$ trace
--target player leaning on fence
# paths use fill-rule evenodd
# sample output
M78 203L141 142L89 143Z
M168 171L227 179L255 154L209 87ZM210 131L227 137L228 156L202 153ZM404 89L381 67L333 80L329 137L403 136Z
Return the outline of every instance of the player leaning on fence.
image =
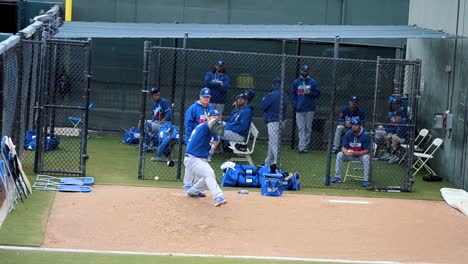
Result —
M296 122L298 130L298 135L299 139L298 144L298 153L304 153L308 152L312 129L312 125L316 106L315 100L320 94L320 89L316 81L309 76L309 65L303 65L300 71L300 75L293 83L291 91L291 96L292 104L296 114Z
M371 139L370 135L368 134L362 126L361 121L356 118L351 121L352 129L346 132L342 145L341 152L339 152L336 159L335 170L335 175L331 182L336 183L341 182L342 178L343 162L356 161L362 162L364 170L364 181L362 185L364 188L369 186L368 182L370 170L370 161Z
M228 88L229 90L230 82L230 78L225 72L224 62L220 60L215 63L214 68L210 71L205 74L204 82L206 87L210 88L212 93L211 104L213 105L214 109L218 110L222 116L224 109L226 101L227 93Z
M184 161L185 170L187 175L194 179L194 184L187 191L187 195L191 197L200 197L200 193L204 191L207 186L213 197L215 206L221 206L227 202L223 195L223 193L216 181L216 177L214 171L209 164L207 160L211 146L212 137L217 137L218 134L222 134L223 126L218 110L210 110L207 117L207 122L205 122L196 126L188 141Z
M265 160L265 164L271 165L279 163L278 162L279 138L280 122L279 123L281 107L283 107L283 120L287 119L286 118L286 110L287 104L285 95L283 98L283 105L280 104L281 98L281 92L280 87L281 83L281 79L275 78L273 81L273 88L263 99L260 106L264 114L264 121L267 125L268 131L268 151L267 156Z

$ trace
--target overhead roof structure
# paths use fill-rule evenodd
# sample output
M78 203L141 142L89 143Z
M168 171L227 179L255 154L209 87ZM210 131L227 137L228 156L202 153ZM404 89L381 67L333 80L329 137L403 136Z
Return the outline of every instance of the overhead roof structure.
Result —
M383 26L328 25L251 25L229 24L184 24L168 23L164 24L148 23L120 23L98 22L66 22L59 29L59 33L54 36L58 38L184 38L185 34L188 33L188 38L199 38L204 39L208 38L225 39L296 39L300 38L307 39L334 39L337 37L341 39L347 38L356 39L423 39L446 38L458 38L458 36L441 31L423 28L413 25Z

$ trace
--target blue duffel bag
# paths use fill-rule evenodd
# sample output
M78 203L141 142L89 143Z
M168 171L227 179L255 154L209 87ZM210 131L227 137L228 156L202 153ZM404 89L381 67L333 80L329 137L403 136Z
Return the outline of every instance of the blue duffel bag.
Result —
M260 187L260 182L258 172L258 167L247 164L237 164L233 167L229 167L224 171L221 182L223 186L228 187Z

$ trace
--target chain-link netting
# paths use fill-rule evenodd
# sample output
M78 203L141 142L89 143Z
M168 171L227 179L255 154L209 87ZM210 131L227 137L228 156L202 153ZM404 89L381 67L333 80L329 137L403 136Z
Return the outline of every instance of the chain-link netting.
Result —
M2 134L13 138L14 142L17 142L18 138L15 132L19 129L17 127L18 123L17 114L19 113L17 108L19 87L18 80L18 69L19 63L17 50L18 52L20 46L16 45L9 49L2 54L1 53L3 64L3 72L1 73L3 76L2 80L3 80L2 86L3 86L2 104L3 108L2 119Z
M250 141L246 147L254 150L250 156L253 164L273 163L267 157L269 145L269 134L279 136L280 142L276 163L285 171L299 171L303 187L324 187L327 168L331 178L341 175L342 182L331 185L338 188L360 188L363 183L364 171L368 172L365 179L370 182L369 187L386 188L393 185L409 191L411 171L405 159L398 165L399 161L377 160L387 152L400 158L404 156L404 151L412 149L399 147L395 150L387 145L387 138L382 142L382 133L377 131L377 126L383 126L383 131L387 130L388 138L395 127L405 127L407 131L398 144L412 144L414 128L414 114L418 71L416 62L393 60L380 60L376 61L326 58L233 52L152 47L148 54L148 88L158 87L162 98L173 104L172 126L168 126L171 131L179 131L178 137L166 132L156 135L149 125L145 125L146 139L144 146L143 178L152 179L156 176L163 180L173 180L183 177L184 167L179 160L183 160L185 149L184 139L185 135L184 119L187 109L199 99L200 89L208 85L204 79L209 71L214 73L215 63L220 60L224 63L225 74L230 80L224 104L223 119L228 123L237 123L231 117L236 96L245 93L247 89L254 89L255 95L250 102L252 116L251 121L259 131L255 145ZM344 162L342 167L334 165L337 158L347 161L339 153L346 132L352 129L349 121L339 117L344 108L357 106L363 113L362 126L368 136L370 155L365 167L362 162ZM287 101L286 108L278 107L284 119L280 124L281 129L269 132L261 101L274 89L273 78L280 78L283 82L278 86L283 99ZM232 151L228 142L223 142L225 146L217 147L211 163L219 180L222 174L220 164L239 156ZM391 116L393 112L391 100L396 98L403 102L401 106L407 113L405 124L395 126ZM153 102L152 95L146 93L145 120L151 120L154 113L151 109ZM308 79L298 77L304 64L309 67L308 76L316 81L317 86L305 83ZM313 99L301 105L299 97L310 93ZM165 139L170 140L170 144L160 145ZM219 98L211 98L212 102L220 103ZM342 132L336 130L339 126L343 127ZM332 154L334 146L339 150ZM298 84L293 92L294 81ZM357 101L351 98L356 95ZM152 143L147 139L155 139Z

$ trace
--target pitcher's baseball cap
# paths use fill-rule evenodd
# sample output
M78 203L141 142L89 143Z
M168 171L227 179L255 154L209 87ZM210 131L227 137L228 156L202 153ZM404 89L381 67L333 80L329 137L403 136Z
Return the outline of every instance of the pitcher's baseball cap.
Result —
M220 114L218 110L214 109L212 110L210 110L208 114L208 116L213 116L218 115L219 117Z
M202 88L200 92L200 96L205 97L211 97L211 90L209 88L205 87L203 88Z

